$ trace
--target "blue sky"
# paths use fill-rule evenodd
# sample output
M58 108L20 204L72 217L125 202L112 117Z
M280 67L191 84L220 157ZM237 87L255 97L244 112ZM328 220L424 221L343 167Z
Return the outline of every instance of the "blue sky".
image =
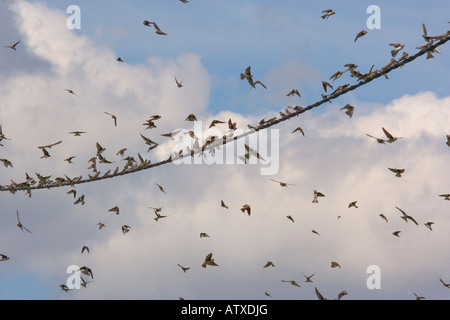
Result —
M302 273L317 273L314 284L330 298L345 289L349 299L415 299L414 292L432 299L449 299L449 292L439 282L439 277L450 283L448 247L448 202L437 196L450 191L447 177L450 150L445 143L450 131L448 76L449 64L447 43L430 59L421 58L333 101L275 127L279 132L279 169L274 176L263 176L257 165L170 165L104 181L76 186L78 194L86 194L86 206L74 205L67 187L35 191L30 199L23 193L0 192L0 251L11 259L0 263L0 299L179 299L265 299L264 291L269 291L275 299L316 299L312 286L305 282ZM367 1L188 1L51 1L0 1L0 39L3 47L22 40L15 51L2 47L0 51L0 125L8 139L0 149L0 157L12 160L14 168L0 167L0 185L23 180L26 172L87 177L87 160L94 155L96 141L107 147L106 156L115 163L98 165L102 172L124 164L115 152L126 145L129 155L143 155L155 162L166 158L175 146L159 135L178 128L193 129L184 119L194 112L206 129L212 119L235 120L242 129L293 104L305 106L321 100L322 82L349 63L355 63L361 72L382 68L391 58L389 42L401 42L410 56L423 44L422 23L426 24L430 36L448 31L450 7L447 1L379 1L375 3ZM86 289L63 292L58 285L65 282L67 265L91 265L96 278ZM382 290L370 290L366 288L367 266L375 264L382 268ZM74 4L81 8L81 30L70 30L65 26L67 6ZM368 30L366 8L374 3L381 8L381 29ZM382 146L365 134L383 138L382 126L403 139ZM253 88L238 76L250 65L254 77L268 86ZM200 266L206 253L213 252L220 267L203 270ZM420 227L400 220L397 206L404 209L420 221ZM49 150L53 156L44 160L38 146L60 140L64 143ZM156 150L148 152L139 134L154 137L160 144ZM162 114L156 129L148 130L140 125L153 114ZM142 24L143 20L155 21L168 36L161 36ZM156 222L151 207L161 206L169 217ZM386 167L406 167L406 174L398 180ZM310 203L315 188L327 195L318 205ZM16 210L33 235L17 229ZM352 118L347 117L340 108L348 103L356 107ZM254 213L249 217L239 210L244 203L251 203ZM356 82L346 73L332 85ZM295 279L303 286L299 290L279 281ZM295 185L283 189L269 178L290 182ZM66 133L84 129L88 134L77 139ZM321 20L322 10L332 8L337 14ZM360 204L355 214L346 205L354 199ZM107 210L118 204L122 215L112 216ZM276 267L271 270L261 268L267 260L274 260ZM305 137L290 133L299 125L305 130ZM343 270L328 267L331 260L339 260ZM286 97L291 89L299 89L301 97ZM119 230L123 223L132 226L126 236ZM92 253L80 255L81 246L88 244ZM63 160L70 155L77 155L73 166ZM356 34L364 28L369 32L355 42ZM428 220L436 223L432 232L423 225ZM192 266L185 275L176 264ZM388 225L378 217L381 211L390 219ZM104 111L117 115L118 127ZM167 196L155 187L156 182L165 186ZM177 88L173 77L183 80L183 88ZM103 231L95 226L100 220L108 226ZM199 231L211 234L211 238L198 238ZM400 239L391 235L395 230L403 230ZM66 88L72 88L79 97L68 95ZM229 204L229 209L220 208L220 199ZM290 214L296 219L294 225L285 217ZM320 229L320 236L311 233L311 229Z

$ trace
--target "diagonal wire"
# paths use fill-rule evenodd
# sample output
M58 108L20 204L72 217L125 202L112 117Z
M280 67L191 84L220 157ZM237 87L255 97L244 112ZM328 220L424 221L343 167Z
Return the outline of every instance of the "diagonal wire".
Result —
M424 54L430 54L435 49L450 40L450 31L447 31L444 37L435 43L429 43L423 47L420 51L413 55L406 58L400 62L392 59L390 65L374 72L370 75L360 79L358 83L344 88L323 98L323 99L303 108L303 107L298 108L293 112L282 117L257 125L251 130L245 132L239 135L231 137L224 137L214 143L203 149L194 150L187 154L180 155L175 159L181 159L185 157L191 157L197 154L202 153L206 150L215 148L218 145L224 145L230 142L235 141L261 130L269 128L277 124L290 119L312 109L316 108L325 103L337 98L370 82L377 78L387 74L393 70L403 66L411 62ZM142 163L138 166L133 168L112 174L95 178L81 179L74 181L68 181L61 183L51 183L39 185L20 185L0 186L0 191L9 191L13 193L16 191L30 191L36 189L47 189L93 182L116 177L141 171L165 165L174 161L174 158L170 157L168 159L154 163Z

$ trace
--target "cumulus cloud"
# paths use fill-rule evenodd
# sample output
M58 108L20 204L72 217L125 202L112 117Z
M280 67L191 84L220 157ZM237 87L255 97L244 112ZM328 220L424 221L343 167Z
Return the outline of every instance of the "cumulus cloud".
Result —
M353 299L393 298L412 298L410 290L421 289L420 294L438 299L446 297L437 279L448 277L449 256L442 252L449 234L448 204L437 195L449 192L445 172L450 155L444 140L448 127L450 97L438 98L430 91L398 98L386 105L374 106L359 100L353 118L348 118L335 103L325 106L321 115L310 112L276 126L272 130L279 130L279 170L275 176L262 176L259 165L179 165L171 164L121 177L76 186L77 195L86 194L86 205L75 205L67 187L33 192L31 199L21 192L0 194L3 222L0 228L1 252L11 257L4 265L38 275L51 290L52 297L64 299L176 299L181 296L187 299L263 299L266 290L276 299L315 299L314 285L330 299L345 289ZM14 162L14 169L1 168L2 184L8 184L10 179L20 180L28 173L41 172L52 176L88 174L88 159L96 154L95 143L100 142L106 149L104 155L115 163L99 166L102 172L124 164L115 153L122 147L128 147L127 154L135 156L139 153L153 161L167 158L172 145L159 134L178 128L193 129L183 120L192 112L207 126L213 119L236 121L241 129L260 120L227 110L212 115L206 112L211 79L198 54L184 52L176 60L152 56L142 65L119 64L111 50L65 28L53 28L57 24L65 24L65 14L41 4L18 1L14 7L26 48L51 65L46 76L13 75L2 81L0 114L4 132L10 139L0 151ZM67 279L66 267L73 264L92 268L95 281L80 290L62 292L58 286ZM381 267L381 290L369 290L366 285L370 264ZM382 135L382 127L403 139L383 146L364 134ZM62 144L50 149L52 157L43 160L37 146L63 139ZM139 133L159 140L162 146L148 153ZM141 124L153 114L162 114L156 129L146 130ZM34 234L24 234L16 226L15 210L20 210L22 221ZM219 267L201 268L204 258L210 251ZM398 206L419 221L419 226L402 220ZM386 167L405 167L403 178L397 178ZM161 207L165 218L155 221L155 214L150 207ZM66 132L80 129L88 132L84 137L73 137ZM326 196L312 204L313 190L322 191ZM304 283L303 274L315 273L314 284ZM174 77L186 79L184 88L176 88ZM305 137L290 133L299 125L305 130ZM118 115L118 126L114 127L112 120L104 111ZM76 154L75 165L68 165L63 159ZM283 188L269 178L295 184ZM119 216L107 211L115 205L121 207ZM294 287L280 280L296 280L302 288ZM251 206L250 216L240 210L245 203ZM423 225L426 221L436 222L432 232ZM69 86L80 95L72 96L63 90ZM342 268L330 268L331 261L338 261ZM267 261L274 262L275 268L262 268ZM358 208L347 208L350 201L357 201ZM120 227L130 225L130 232L123 234ZM90 254L80 252L83 245L89 246ZM176 264L191 267L185 274ZM402 231L399 239L391 234L397 229ZM379 217L380 212L389 218L388 224ZM106 227L98 231L97 222L104 222ZM211 238L200 238L200 232L207 232ZM162 185L167 193L161 193L156 184ZM228 205L228 209L220 206L221 199ZM225 133L226 123L217 127Z

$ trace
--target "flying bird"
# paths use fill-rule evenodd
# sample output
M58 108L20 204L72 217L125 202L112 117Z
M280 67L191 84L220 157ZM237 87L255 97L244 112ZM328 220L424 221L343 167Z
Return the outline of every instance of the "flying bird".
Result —
M354 110L354 107L352 105L348 104L347 104L341 108L339 109L342 110L346 110L345 113L351 118L353 114Z
M10 258L7 256L3 254L0 254L0 262L9 260Z
M155 183L158 187L160 191L164 193L165 195L166 193L166 192L162 186L156 183Z
M73 132L68 132L69 134L73 134L75 136L80 136L85 133L87 132L81 131L71 131Z
M274 179L270 179L270 180L279 184L281 185L279 186L286 187L289 185L295 185L293 184L292 184L284 182L279 181Z
M161 35L168 35L164 32L163 32L155 22L147 21L149 20L145 20L144 19L143 24L150 27L150 25L153 25L155 29L155 33Z
M195 115L193 114L189 114L187 118L186 117L185 121L197 121L197 119Z
M390 43L389 45L395 47L393 48L395 49L391 50L391 54L393 58L394 57L396 56L398 52L404 48L404 45L399 43Z
M289 215L285 217L287 217L287 218L293 222L294 222L294 220L292 216L291 215Z
M391 143L395 142L397 140L402 138L400 137L395 137L391 134L384 128L382 127L383 132L384 132L388 139L386 142Z
M270 267L274 267L276 266L272 263L274 262L268 261L267 262L263 267L264 268Z
M408 219L412 221L417 225L418 225L417 221L411 216L407 214L406 213L406 212L401 209L397 207L396 207L402 214L401 218L407 222Z
M450 194L442 194L438 196L443 197L444 197L444 200L450 200Z
M207 233L201 232L200 234L200 238L206 237L210 237Z
M174 77L177 87L179 88L183 87L183 86L182 82L184 81L178 81L176 77Z
M305 282L314 282L310 279L315 275L315 273L309 276L306 276L306 275L302 273L306 279Z
M113 114L107 112L103 112L108 115L109 115L113 118L115 127L117 127L117 117Z
M355 43L357 39L367 34L367 31L365 30L361 30L363 31L358 32L358 34L357 34L355 39L354 41Z
M395 176L400 178L405 171L405 169L391 168L387 168L391 171L395 173Z
M320 236L320 235L316 230L312 230L312 233L316 234Z
M427 222L426 221L425 226L432 231L432 225L435 223L433 222Z
M124 225L120 228L122 229L122 233L125 234L129 232L129 230L131 227L127 225Z
M327 87L331 88L332 90L333 88L333 86L327 82L326 81L322 81L322 85L325 92L327 92Z
M291 132L294 133L298 131L301 132L302 135L305 136L304 130L300 127L298 127Z
M365 134L368 136L372 138L377 140L378 143L382 144L386 144L387 140L386 140L372 136L373 135Z
M157 210L154 210L154 212L156 216L154 219L157 223L160 218L163 218L168 217L160 214L159 214Z
M325 195L323 193L319 192L316 190L314 190L314 196L312 202L313 203L318 203L318 197L325 197Z
M101 222L97 223L97 224L99 228L97 229L101 230L104 226L105 228L105 226L106 225Z
M245 73L241 73L240 75L240 79L243 80L243 79L247 79L248 83L254 88L256 88L256 84L259 84L265 88L267 87L264 84L258 80L254 81L253 79L253 75L251 73L251 66L250 66L246 68Z
M446 283L441 279L439 279L442 284L447 288L450 288L450 283ZM1 259L0 261L2 261Z
M354 207L357 208L359 207L356 205L357 201L352 201L354 202L349 203L348 208Z
M48 145L42 146L38 146L39 149L45 149L49 148L49 149L56 145L60 144L61 143L63 142L61 141L59 141Z
M93 280L93 275L92 271L89 267L83 266L78 270L81 272L86 275L90 276Z
M214 254L210 253L205 257L205 259L201 266L204 268L205 268L209 265L210 266L219 266L214 260L212 257L212 255Z
M347 291L343 290L345 291L341 291L338 295L338 300L341 300L342 297L348 294Z
M190 268L191 267L185 267L179 264L177 264L182 270L185 274Z
M31 234L31 230L30 232L25 226L24 227L20 220L18 211L17 209L16 214L18 222L17 226L23 231L24 230L25 230Z
M401 231L396 231L392 233L394 234L392 235L399 237L401 236L399 235Z
M12 45L8 46L3 46L9 48L13 50L17 50L16 47L20 42L20 40L18 41Z
M334 261L332 261L331 264L331 268L337 268L335 267L341 268L340 264Z
M251 213L251 209L249 205L248 204L244 204L242 208L240 210L243 212L247 212L247 213L249 217Z
M0 159L0 160L6 168L11 167L13 167L12 162L10 160L6 159Z
M315 286L315 290L316 296L317 296L319 300L327 300L327 299L323 297L321 293L320 293L316 287Z
M295 282L297 281L291 280L280 280L283 282L287 282L294 286L301 287L298 283Z
M78 96L73 90L69 89L64 89L64 90L73 95Z
M114 214L119 215L120 211L119 207L117 206L115 206L108 210L108 212L116 213Z
M121 62L126 62L120 57L119 56L116 60L116 61Z
M221 207L223 207L227 209L228 209L228 206L223 202L225 201L221 200Z
M320 17L323 19L328 19L328 17L335 14L335 12L331 9L325 9L327 10L323 10L322 13L325 13Z
M287 95L287 96L291 96L296 95L300 97L301 97L301 95L297 89L294 89L290 91Z
M83 246L81 252L82 255L84 251L88 251L86 252L90 253L90 251L88 247L87 246Z
M382 218L382 219L386 221L387 224L388 222L388 220L385 215L381 213L381 214L378 215Z

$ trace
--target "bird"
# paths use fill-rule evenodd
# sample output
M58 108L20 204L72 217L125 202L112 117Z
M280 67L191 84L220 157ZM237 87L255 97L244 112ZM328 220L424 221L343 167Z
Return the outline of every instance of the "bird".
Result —
M250 216L251 212L251 208L248 204L244 204L240 210L243 212L247 212L248 216Z
M332 90L333 88L333 86L327 82L326 81L322 81L322 85L325 92L327 92L327 87L331 88Z
M161 134L161 136L167 137L171 139L171 140L175 140L174 137L175 136L181 131L181 129L177 129L179 130L176 130L172 132L164 134Z
M280 184L280 186L285 187L287 187L289 185L295 185L293 184L287 183L279 181L274 179L269 179L272 181Z
M116 60L116 61L121 62L126 62L120 57L119 56Z
M402 214L401 218L405 220L407 222L408 219L412 221L417 225L418 225L417 221L411 216L407 214L406 213L406 212L401 209L397 207L396 207Z
M404 48L404 45L399 43L390 43L389 45L395 47L393 48L395 49L391 50L391 54L393 58L394 57L396 56L398 52Z
M446 145L448 145L450 148L450 135L446 135L446 140L447 138Z
M241 73L240 75L240 79L243 80L243 79L247 79L248 83L254 88L256 88L256 84L259 84L265 88L267 87L260 81L259 80L253 81L253 76L251 73L251 66L250 66L246 68L245 73Z
M288 96L299 95L297 96L301 97L301 95L297 89L294 89L290 91L287 95Z
M401 236L399 235L401 231L396 231L392 233L394 234L392 235L399 237Z
M391 134L383 127L382 128L383 132L384 132L388 139L386 142L391 143L392 143L399 139L403 139L400 137L395 137Z
M67 291L72 290L68 288L67 285L63 284L60 285L61 290L66 291L64 292L69 292Z
M7 159L0 159L0 160L6 168L11 167L13 167L13 165L11 161Z
M295 280L280 280L283 282L287 282L294 286L301 287Z
M103 112L108 115L109 115L113 118L115 127L117 127L117 117L113 114L107 112Z
M340 264L334 261L332 261L331 264L331 268L337 268L335 267L341 268Z
M177 87L179 88L183 87L182 82L184 81L178 81L176 77L174 77Z
M450 288L450 283L445 283L441 278L439 279L442 284L447 288ZM1 259L0 261L2 261Z
M73 132L68 132L69 134L73 134L75 136L80 136L85 133L87 132L81 131L71 131Z
M450 200L450 194L442 194L438 196L443 197L444 197L444 200Z
M90 252L89 248L85 245L82 247L81 253L82 255L84 251L87 251L89 254Z
M347 110L344 112L351 118L353 114L354 110L354 107L352 105L348 104L347 104L341 108L339 109L341 110L345 110L343 109Z
M184 3L188 3L190 1L186 0L179 0Z
M122 233L125 234L129 232L129 230L131 227L127 225L124 225L120 228L122 229Z
M10 258L7 256L3 254L0 254L0 262L9 260Z
M159 35L167 35L167 33L163 32L158 26L155 22L149 22L151 25L152 23L155 29L155 33Z
M274 267L276 266L272 263L274 262L268 261L267 262L263 267L264 268L270 267Z
M179 264L177 264L182 270L185 274L186 273L188 269L189 271L190 267L185 267Z
M431 230L432 232L432 224L434 224L434 222L427 222L426 221L425 226Z
M320 17L323 19L328 19L328 17L335 14L335 12L331 9L325 9L327 10L323 10L322 13L325 13Z
M88 267L87 266L84 266L80 267L79 271L86 275L90 276L93 280L93 274L92 270Z
M388 220L385 215L381 213L381 214L378 215L382 218L382 219L386 221L387 224L388 222Z
M78 96L72 89L64 89L64 90L73 95Z
M321 293L320 293L316 287L315 286L315 290L316 296L317 296L319 300L327 300L327 299L323 297Z
M47 149L47 148L49 149L56 145L61 144L62 142L62 140L61 140L59 141L58 141L54 143L43 146L38 146L39 149Z
M294 220L292 216L291 215L287 215L286 217L293 222L294 222Z
M201 232L200 234L200 238L206 237L210 237L207 233Z
M205 259L201 266L204 268L205 268L209 265L210 266L219 266L214 260L212 257L213 253L209 253L205 258Z
M367 31L365 30L361 30L363 31L358 32L358 34L357 34L355 39L354 41L355 43L357 39L367 34Z
M19 217L19 213L17 209L16 214L18 222L17 226L23 231L24 230L25 230L31 234L31 231L30 231L24 226L22 224Z
M391 171L395 173L395 176L400 178L405 171L405 169L391 168L387 168Z
M312 230L312 233L316 234L320 236L320 235L316 230Z
M357 201L352 201L354 202L350 202L348 206L348 208L354 207L357 208L359 207L356 205Z
M314 282L310 279L315 275L315 273L309 276L306 276L306 275L302 273L306 279L305 282Z
M82 281L81 285L85 288L86 288L87 284L92 282L94 281L85 281L83 277L80 276L81 281Z
M419 296L415 293L412 293L416 296L416 300L420 300L425 299L425 297Z
M316 198L321 197L325 197L325 195L323 193L319 192L316 190L314 190L314 197L312 201L312 203L318 203L318 199Z
M341 300L342 297L348 294L347 291L343 290L345 291L341 291L338 295L338 300Z
M266 291L265 290L265 295L269 297L273 297Z
M386 144L387 140L386 140L379 138L373 136L369 134L365 134L368 136L372 138L377 140L378 143L382 144Z
M164 188L160 185L156 183L155 183L158 187L160 191L164 193L165 195L166 193L166 192Z
M112 207L112 208L108 210L108 212L112 212L116 214L117 215L119 215L120 211L119 207L117 206L116 206Z
M330 78L330 81L332 78L332 82L333 82L339 78L343 75L343 72L342 71L338 71L334 73Z
M168 216L164 216L158 213L159 212L155 210L154 212L156 216L157 217L153 219L157 222L160 218L164 218Z
M304 130L300 127L298 127L291 132L294 133L298 131L301 132L302 135L305 136Z
M20 39L19 41L18 41L13 44L9 46L3 46L9 48L13 50L17 50L16 47L21 41Z
M193 114L189 114L187 118L186 117L185 121L197 121L197 119L195 115Z
M223 202L225 201L221 200L221 207L223 207L227 209L230 208Z
M83 206L85 203L85 197L86 196L82 195L81 196L77 198L77 200L73 203L75 204L79 204L80 202Z
M47 158L51 156L48 151L44 148L42 148L43 154L44 155L39 158L43 159L41 158Z
M98 229L101 230L104 226L105 228L105 224L101 222L98 222L97 225L98 225Z

